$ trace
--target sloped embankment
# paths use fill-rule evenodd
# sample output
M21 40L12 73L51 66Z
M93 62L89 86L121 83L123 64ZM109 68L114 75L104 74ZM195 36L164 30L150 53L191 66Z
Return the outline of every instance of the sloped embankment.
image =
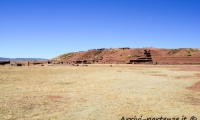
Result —
M61 61L69 63L73 63L75 61L90 61L90 63L128 63L132 60L135 60L139 58L144 59L149 59L144 57L144 50L150 51L150 56L154 62L165 64L168 63L179 63L183 64L196 63L200 63L200 49L187 48L171 49L148 48L128 48L124 49L120 48L116 48L114 49L99 49L84 51L69 53L63 54L52 59L52 61Z

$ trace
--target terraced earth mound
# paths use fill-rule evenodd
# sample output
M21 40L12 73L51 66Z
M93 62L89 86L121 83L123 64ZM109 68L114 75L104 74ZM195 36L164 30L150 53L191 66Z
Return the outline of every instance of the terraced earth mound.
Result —
M149 64L200 64L200 49L188 48L169 49L151 48L130 48L127 47L123 48L119 48L107 49L103 48L99 49L93 49L86 51L82 51L70 53L63 54L56 57L51 60L53 62L60 62L68 64L138 64L142 63Z

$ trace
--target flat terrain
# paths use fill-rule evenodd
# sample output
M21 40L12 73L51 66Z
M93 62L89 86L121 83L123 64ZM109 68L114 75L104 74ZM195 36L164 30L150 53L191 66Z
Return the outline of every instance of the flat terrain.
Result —
M196 116L200 120L200 91L199 87L200 75L200 66L190 66L184 65L184 66L132 65L106 65L91 65L87 66L38 66L22 67L0 66L0 119L7 119L12 120L16 119L25 120L33 119L38 120L46 119L45 120L53 119L66 120L76 120L74 119L83 120L121 120L123 116L125 118L133 118L135 117L145 119L151 117L163 117L170 118L175 117L182 120L182 116L186 116L188 120L193 116Z

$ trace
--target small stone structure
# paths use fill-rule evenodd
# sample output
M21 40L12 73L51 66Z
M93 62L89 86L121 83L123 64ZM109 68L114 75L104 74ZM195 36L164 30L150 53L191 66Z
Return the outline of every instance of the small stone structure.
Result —
M129 60L131 61L127 64L132 64L132 63L136 64L143 63L153 63L151 56L150 50L146 50L145 48L143 55L141 57L137 57L136 59Z
M4 65L12 63L9 61L0 61L0 65Z
M123 50L127 49L131 49L128 47L124 47L122 48L118 48Z

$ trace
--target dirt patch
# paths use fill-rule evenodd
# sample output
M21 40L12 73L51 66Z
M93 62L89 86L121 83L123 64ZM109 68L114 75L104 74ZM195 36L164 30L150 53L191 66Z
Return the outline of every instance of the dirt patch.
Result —
M179 69L182 71L200 71L200 67L192 66L188 66L190 67L185 67Z
M178 79L185 79L193 77L191 76L176 76L173 78Z
M200 73L197 73L193 75L197 76L196 77L200 78Z
M186 98L188 99L188 103L192 104L193 105L200 105L200 99L198 98L190 97Z
M200 67L198 66L181 66L177 67L173 67L178 69L171 69L169 70L176 71L200 71Z
M74 83L72 82L59 82L55 84L62 85L68 85Z
M63 98L63 97L56 95L48 95L47 98L54 101L54 100L58 100L62 98Z
M165 74L152 74L152 76L168 76Z
M199 82L188 88L189 89L195 91L200 92L200 80Z
M185 97L185 99L183 99L183 101L192 105L198 106L197 105L199 106L200 104L200 98L197 96L192 96L191 94L187 94L183 97ZM199 95L200 95L200 94L199 93Z

